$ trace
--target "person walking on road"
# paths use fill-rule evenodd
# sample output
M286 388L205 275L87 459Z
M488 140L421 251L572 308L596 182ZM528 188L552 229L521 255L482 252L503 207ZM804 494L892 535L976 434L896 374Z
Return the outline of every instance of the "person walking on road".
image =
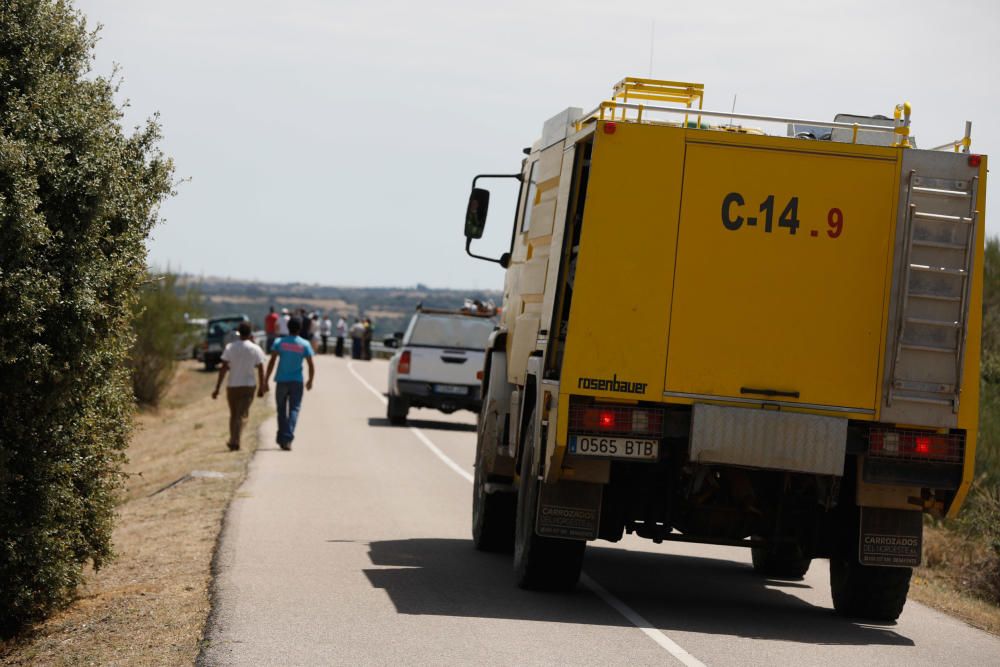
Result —
M322 354L328 354L328 342L332 332L333 324L328 314L323 319L320 325L321 349Z
M277 362L277 371L275 375L278 428L276 442L283 450L290 451L303 395L303 360L308 364L308 378L304 385L305 390L311 390L315 373L312 348L307 340L299 336L301 324L297 318L291 318L288 323L289 335L276 339L259 395L263 396L266 391L273 371Z
M277 322L277 336L289 336L288 325L290 318L289 310L283 307L281 316Z
M314 353L316 348L314 344L315 323L310 313L309 313L304 309L299 309L299 318L301 323L299 336L308 342Z
M356 317L350 328L350 334L352 345L352 359L358 360L362 358L363 348L363 338L365 331L364 326Z
M363 322L364 329L363 338L363 359L369 362L372 358L371 346L373 337L373 325L370 319L366 317Z
M336 327L336 338L335 355L338 357L342 357L344 352L344 341L347 335L347 323L343 317L339 315Z
M320 333L321 319L318 311L315 311L309 315L311 322L310 328L311 334L310 341L312 345L314 352L318 351L320 347L320 342L321 338Z
M262 397L266 387L263 371L263 364L266 358L259 345L252 340L252 329L249 322L243 321L237 327L239 339L228 344L221 355L221 364L215 389L212 394L212 399L217 399L223 382L228 372L227 399L230 415L230 436L227 444L231 451L239 450L242 433L256 392Z
M266 343L265 352L269 354L274 341L278 332L278 323L279 317L273 306L270 306L268 315L265 318L265 325Z

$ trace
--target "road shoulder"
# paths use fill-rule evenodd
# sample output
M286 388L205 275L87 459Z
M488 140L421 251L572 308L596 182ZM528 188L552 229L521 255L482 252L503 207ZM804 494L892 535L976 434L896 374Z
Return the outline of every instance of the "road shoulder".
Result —
M272 410L267 400L256 400L240 452L227 450L228 413L224 399L214 401L209 397L217 375L201 371L195 363L183 363L160 410L139 413L126 467L128 481L113 538L118 557L98 572L90 571L75 603L15 642L0 647L0 663L7 665L150 664L190 664L196 658L209 608L210 568L225 510L245 476L249 461L257 445L258 426Z

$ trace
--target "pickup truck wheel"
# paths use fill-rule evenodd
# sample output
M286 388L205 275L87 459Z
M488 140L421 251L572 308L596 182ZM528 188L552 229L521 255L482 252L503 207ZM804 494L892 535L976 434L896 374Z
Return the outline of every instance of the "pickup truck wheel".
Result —
M906 601L912 570L908 568L883 567L862 565L853 557L833 557L830 561L830 577L831 589L835 610L839 615L885 621L895 621L900 614Z
M580 576L587 541L543 537L536 534L535 523L540 483L533 465L534 417L529 415L529 424L525 438L526 447L523 453L520 470L520 483L517 498L517 508L514 553L514 565L518 587L531 590L566 591L574 588Z
M482 461L477 461L474 477L472 529L474 546L478 550L488 552L509 552L513 551L516 511L516 495L508 492L500 492L486 493L486 483Z
M387 408L387 418L392 425L405 425L409 407L407 400L389 394Z
M802 557L799 548L785 549L773 551L765 547L754 547L751 551L754 571L762 576L779 579L802 579L810 567L811 558Z
M216 366L216 362L204 361L205 370L210 372L214 370Z

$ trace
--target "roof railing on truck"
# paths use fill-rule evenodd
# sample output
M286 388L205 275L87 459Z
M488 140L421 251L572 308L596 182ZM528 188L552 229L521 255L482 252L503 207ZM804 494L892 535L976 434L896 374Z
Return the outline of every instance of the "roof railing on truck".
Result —
M965 126L965 133L963 137L959 139L931 148L930 150L942 150L951 149L955 152L970 153L971 137L971 121L966 121Z
M704 85L699 83L666 81L634 77L627 77L614 85L613 98L627 104L631 100L648 100L652 101L684 104L688 109L692 109L696 101L698 110L702 109L704 92Z
M687 82L665 81L645 78L627 77L614 85L612 100L628 105L630 99L684 104L687 109L692 109L696 100L698 110L703 109L704 84ZM688 124L688 115L685 113L684 124ZM696 122L701 125L701 114ZM641 122L641 110L638 118ZM623 121L625 119L623 109Z
M708 110L702 108L704 86L699 84L627 77L615 85L612 99L601 102L597 107L581 115L575 126L578 131L587 123L596 121L647 122L652 123L664 121L653 120L649 116L666 115L684 115L683 126L689 126L688 117L694 114L693 104L697 101L697 120L694 127L701 128L702 117L727 119L731 121L748 121L781 123L850 130L852 134L851 143L857 143L859 131L894 134L896 138L894 145L898 147L910 147L910 119L911 107L909 103L898 104L894 110L895 123L891 126L793 118ZM964 135L961 139L938 146L930 150L954 149L955 151L968 152L971 144L971 122L966 122ZM630 99L679 102L685 106L668 106L648 105L627 101Z

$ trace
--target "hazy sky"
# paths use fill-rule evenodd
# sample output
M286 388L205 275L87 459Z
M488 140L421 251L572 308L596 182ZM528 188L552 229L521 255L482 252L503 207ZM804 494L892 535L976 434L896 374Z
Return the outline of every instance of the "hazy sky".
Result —
M92 25L103 24L95 71L106 75L117 62L124 77L121 95L132 103L125 120L132 126L159 110L165 137L162 148L176 160L178 178L189 178L161 211L166 222L156 229L150 247L152 263L197 274L332 284L500 288L503 279L500 267L464 256L463 215L471 179L477 172L517 172L524 148L540 136L542 121L569 106L593 108L624 75L649 76L652 32L652 76L705 83L707 109L729 110L736 94L737 112L828 119L840 112L889 115L897 101L912 102L914 134L925 148L961 137L965 119L973 122L973 151L999 153L1000 3L993 0L944 2L798 2L478 1L223 0L75 0ZM494 190L483 252L498 254L509 239L511 206L502 205L508 193ZM999 211L988 224L990 234L1000 233ZM1000 205L995 183L988 208Z

